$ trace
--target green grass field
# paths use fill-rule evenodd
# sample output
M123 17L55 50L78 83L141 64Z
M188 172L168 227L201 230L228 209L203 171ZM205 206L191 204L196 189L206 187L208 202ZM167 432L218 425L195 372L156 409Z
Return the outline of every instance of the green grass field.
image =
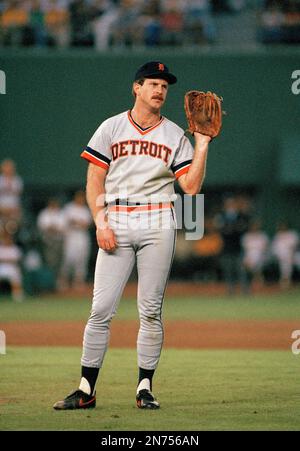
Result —
M300 402L299 389L300 355L294 355L289 351L187 350L163 349L160 364L154 380L155 393L162 405L159 411L148 412L138 410L134 403L137 372L135 351L130 349L109 349L97 384L97 408L91 411L57 412L52 409L53 403L78 386L81 349L57 347L8 347L6 355L0 355L0 430L96 430L100 431L139 430L159 431L192 430L300 430ZM300 330L300 292L296 291L285 295L267 296L256 296L252 298L209 298L165 299L164 314L166 319L190 319L195 320L218 319L299 319ZM5 330L5 322L16 320L22 321L73 320L87 318L90 304L88 300L82 300L41 298L29 300L21 304L2 299L0 303L0 329ZM134 300L123 300L117 315L118 320L136 318L136 306Z
M205 296L201 297L171 298L167 297L164 302L163 310L165 319L174 320L203 320L218 319L222 320L255 319L300 319L300 290L266 296L260 295L245 297L240 296L232 297L211 297ZM80 299L47 297L29 298L24 303L15 303L6 298L0 299L0 322L5 321L37 321L60 320L68 321L77 320L87 320L92 300L86 298ZM137 319L136 301L132 298L125 298L121 300L116 317L121 320Z
M300 361L292 354L283 352L227 351L200 351L164 350L155 381L156 392L162 407L159 411L140 411L135 406L136 358L134 350L123 350L111 349L107 357L98 383L97 398L97 407L94 411L57 412L52 409L52 404L76 386L78 378L80 350L72 348L8 348L7 356L1 358L1 403L0 430L9 430L189 430L300 430L299 381L299 369Z

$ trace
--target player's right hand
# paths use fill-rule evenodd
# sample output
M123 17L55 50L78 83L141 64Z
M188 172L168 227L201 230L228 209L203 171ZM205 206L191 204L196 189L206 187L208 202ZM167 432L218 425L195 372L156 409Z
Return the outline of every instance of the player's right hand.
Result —
M108 227L102 228L101 227L96 229L96 235L98 246L102 249L108 252L114 252L118 245L117 242L115 235L112 229Z

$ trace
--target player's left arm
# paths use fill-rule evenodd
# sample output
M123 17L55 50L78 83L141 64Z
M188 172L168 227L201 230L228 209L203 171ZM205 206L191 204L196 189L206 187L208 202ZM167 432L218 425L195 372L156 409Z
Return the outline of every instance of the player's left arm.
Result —
M212 139L208 136L195 132L194 135L195 142L193 159L188 171L184 174L178 177L178 182L184 193L192 195L198 194L200 191L205 177L207 156L208 152L209 143Z

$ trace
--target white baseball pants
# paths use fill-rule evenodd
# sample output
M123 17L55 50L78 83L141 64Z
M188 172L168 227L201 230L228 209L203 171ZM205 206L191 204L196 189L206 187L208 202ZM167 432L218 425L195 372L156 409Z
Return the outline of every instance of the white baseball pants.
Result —
M137 263L138 283L138 293L137 300L140 324L137 343L138 366L145 369L153 369L157 368L163 342L162 307L164 295L175 250L176 232L175 214L172 208L147 212L148 211L114 212L109 214L109 220L118 240L118 247L114 253L109 253L99 248L95 271L93 302L90 316L85 329L83 343L83 350L81 362L82 366L101 368L108 345L110 323L117 310L124 288L132 271L135 262Z

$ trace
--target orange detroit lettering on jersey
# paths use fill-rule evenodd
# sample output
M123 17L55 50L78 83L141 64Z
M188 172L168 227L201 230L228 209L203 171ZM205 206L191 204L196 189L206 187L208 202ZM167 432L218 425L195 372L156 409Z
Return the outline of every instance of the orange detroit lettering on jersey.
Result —
M113 161L123 157L144 155L148 155L154 158L158 158L163 160L167 165L172 152L172 150L168 147L162 144L158 144L150 141L140 140L128 140L126 141L121 141L112 145L111 148Z

